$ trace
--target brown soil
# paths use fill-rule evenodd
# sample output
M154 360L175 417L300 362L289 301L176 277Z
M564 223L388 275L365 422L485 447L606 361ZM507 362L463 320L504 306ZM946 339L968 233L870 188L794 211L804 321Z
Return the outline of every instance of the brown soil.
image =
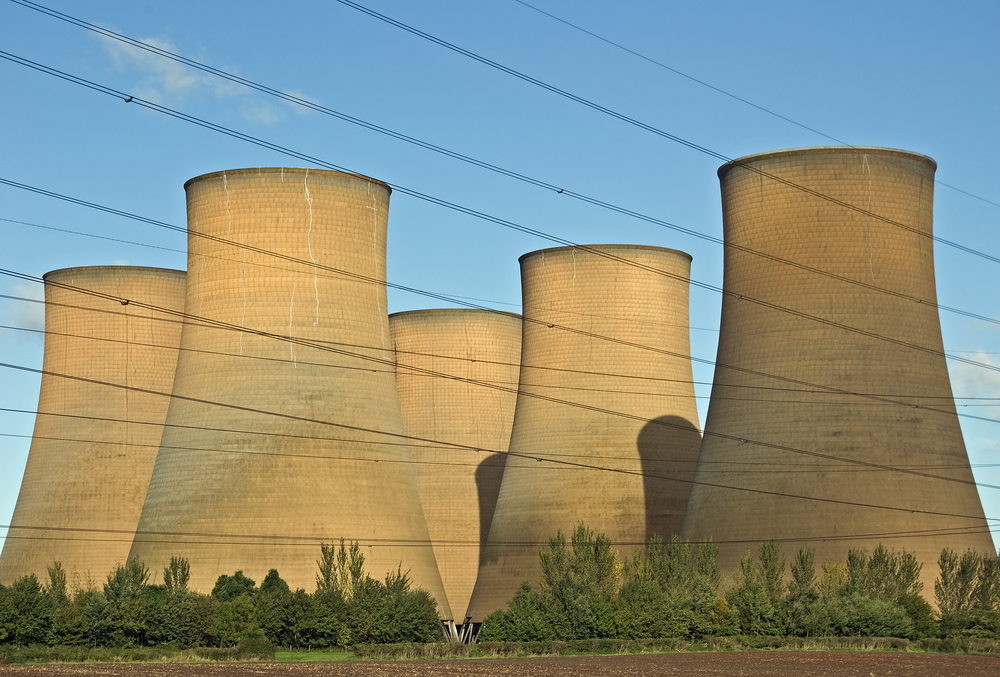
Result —
M940 676L995 677L1000 674L1000 656L886 652L758 651L754 652L717 652L619 656L563 657L404 661L365 661L304 663L126 664L0 666L0 674L33 677L239 677L246 675L305 677L404 677L473 676L492 677L518 676L535 677L614 677L628 675L668 675L774 677L936 677Z

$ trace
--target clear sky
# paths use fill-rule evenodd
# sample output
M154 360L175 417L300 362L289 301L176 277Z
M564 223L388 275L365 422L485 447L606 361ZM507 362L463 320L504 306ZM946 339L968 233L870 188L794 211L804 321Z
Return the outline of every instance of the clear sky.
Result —
M782 148L836 144L894 147L930 155L939 164L936 190L935 234L979 252L1000 256L1000 191L997 180L1000 61L1000 4L993 2L755 2L671 3L646 0L529 0L533 5L726 93L722 93L590 36L514 0L362 0L365 6L574 94L731 158ZM722 237L716 158L622 122L469 59L337 2L46 0L46 6L397 132L714 237ZM636 243L678 248L693 255L692 278L717 286L722 284L722 246L590 205L441 155L181 66L15 4L0 0L0 50L372 176L578 243ZM0 59L0 177L184 227L184 181L206 172L248 166L300 166L304 163ZM553 243L395 193L389 219L388 279L414 288L485 300L487 306L517 312L520 299L517 256ZM117 264L185 268L185 236L0 184L0 267L38 276L62 267ZM935 252L939 303L991 318L1000 318L999 263L938 243ZM987 517L1000 516L1000 423L964 417L962 427ZM0 411L0 524L9 524L29 447L33 416ZM947 352L1000 368L1000 325L943 312L942 329ZM950 361L949 366L960 414L1000 420L1000 372ZM692 354L709 361L715 359L721 300L717 293L691 289ZM0 361L40 369L43 343L39 334L0 328ZM37 403L39 377L0 368L0 408L33 410ZM42 329L41 305L0 298L0 325ZM426 297L390 290L390 312L441 305ZM41 298L40 286L0 275L0 295ZM704 421L713 369L695 364L699 412ZM17 223L89 233L97 239ZM796 123L740 102L736 96Z

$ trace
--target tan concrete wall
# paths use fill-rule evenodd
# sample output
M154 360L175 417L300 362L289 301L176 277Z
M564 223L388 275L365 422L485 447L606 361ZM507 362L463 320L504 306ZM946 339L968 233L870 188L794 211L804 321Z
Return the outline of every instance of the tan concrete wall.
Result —
M185 275L184 271L118 266L61 269L45 275L45 346L41 387L34 432L22 484L0 562L0 582L7 584L31 572L46 581L46 567L59 560L72 583L101 582L115 565L126 560L156 457L169 397L61 377L56 374L170 394L182 325L176 316L57 286L75 287L177 311L183 310Z
M429 532L450 605L459 616L467 609L478 572L481 551L492 521L505 461L505 453L509 444L513 420L520 357L521 321L518 315L473 309L434 309L397 313L389 316L397 363L397 381L404 423L408 436L474 447L481 451L410 440L410 450Z
M660 271L665 275L576 248L547 249L522 256L521 263L524 320L519 390L509 455L479 577L469 606L475 621L506 605L524 579L536 583L540 572L538 552L559 529L568 536L580 522L609 536L625 558L655 533L667 539L680 529L700 442L689 355L688 280L691 257L682 252L655 247L604 244L593 249ZM578 406L548 401L530 395L566 400ZM555 460L587 465L598 469L567 466ZM599 412L588 407L626 414L622 416Z
M219 575L240 570L259 582L272 567L293 587L313 589L321 541L359 540L369 573L378 579L399 566L437 598L443 616L449 612L428 536L405 440L395 381L392 344L386 309L385 256L389 187L362 176L317 170L257 168L211 173L188 181L189 266L186 309L191 315L228 324L222 329L194 321L185 325L168 423L175 425L164 436L140 523L142 531L131 549L156 571L174 554L190 558L193 588L208 592ZM345 271L343 275L241 248L239 243ZM330 349L298 345L281 337L306 340ZM213 241L193 234L205 233L235 243Z
M846 326L936 351L943 350L937 312L931 234L935 162L918 154L873 148L818 148L774 152L744 158L720 168L725 241L847 278L843 281L726 247L720 347L697 480L756 491L824 499L828 502L709 486L693 487L683 534L691 538L711 537L721 542L720 555L724 570L735 570L742 552L759 540L782 539L789 558L802 543L815 548L818 564L828 559L844 560L849 548L873 549L878 543L912 552L923 562L924 594L931 597L941 547L992 549L955 411L944 357L846 330ZM957 479L957 483L761 446L757 442ZM753 172L754 168L863 209L860 213ZM875 396L864 397L826 392L812 384ZM893 220L918 230L921 236L875 217ZM787 308L787 312L753 303L750 298ZM819 317L838 325L825 324L792 313ZM897 510L876 509L863 504L893 507ZM869 290L849 281L876 286ZM912 297L893 296L882 289Z

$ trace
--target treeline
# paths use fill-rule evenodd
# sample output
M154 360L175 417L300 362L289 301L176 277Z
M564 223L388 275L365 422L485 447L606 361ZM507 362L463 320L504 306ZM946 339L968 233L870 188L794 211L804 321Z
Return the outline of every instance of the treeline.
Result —
M170 645L180 648L269 644L298 647L330 647L364 643L422 642L439 641L442 632L435 601L425 590L412 590L408 576L398 569L380 582L364 573L364 558L356 542L348 548L342 541L339 548L322 545L314 592L292 591L276 570L271 569L259 586L240 571L219 577L209 596L189 590L190 568L187 560L175 556L163 570L163 584L150 584L150 571L135 558L113 570L100 590L92 585L69 590L65 571L58 562L48 568L48 580L42 584L33 573L0 588L0 643L17 645L76 646L121 648Z
M604 639L689 638L721 636L955 638L1000 638L1000 555L967 552L960 556L945 548L939 559L940 575L935 584L936 613L922 596L921 565L911 553L890 551L880 544L871 552L850 550L846 562L826 561L817 572L814 550L802 547L788 564L778 543L762 543L756 552L747 551L733 580L724 583L717 560L718 548L713 542L691 544L676 537L667 544L654 536L644 553L638 550L630 561L622 562L609 539L580 525L569 540L560 532L541 553L542 576L538 590L525 581L505 610L494 612L483 621L479 641L534 642Z

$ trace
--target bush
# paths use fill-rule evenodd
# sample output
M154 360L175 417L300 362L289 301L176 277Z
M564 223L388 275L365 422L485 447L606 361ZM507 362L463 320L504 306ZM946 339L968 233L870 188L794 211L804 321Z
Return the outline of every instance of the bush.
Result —
M17 646L47 643L51 641L51 606L36 577L32 574L18 579L8 587L0 585L0 642L11 643Z
M735 575L733 588L726 592L726 600L732 609L735 622L735 629L742 635L768 635L785 635L784 608L781 592L783 587L784 559L780 554L780 549L775 543L762 543L758 550L760 562L755 559L751 551L747 550L741 561L741 571Z
M226 575L220 575L211 593L212 596L217 598L221 602L226 602L240 596L252 596L256 591L255 581L249 578L241 570L235 572L232 576Z
M261 629L255 628L242 635L237 644L233 657L238 660L258 659L256 660L273 659L275 655L277 647L267 638Z

